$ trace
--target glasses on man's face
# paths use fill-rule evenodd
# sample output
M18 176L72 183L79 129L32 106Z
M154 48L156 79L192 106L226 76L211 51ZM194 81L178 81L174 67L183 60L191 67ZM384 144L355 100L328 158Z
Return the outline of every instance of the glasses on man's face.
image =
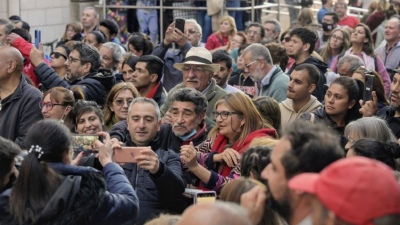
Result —
M245 68L247 68L249 71L250 66L256 62L257 62L261 59L263 58L259 58L255 60L245 65L244 64Z
M45 102L41 101L40 103L39 101L39 105L40 109L43 109L43 107L46 107L47 110L50 111L54 108L53 107L58 105L61 106L66 106L63 104L58 104L50 102Z
M209 71L211 70L206 67L202 66L188 66L186 65L182 67L182 71L185 72L190 72L188 71L193 70L195 72L204 72Z
M235 114L239 114L238 112L222 111L220 112L214 111L213 114L216 121L219 115L220 116L222 120L226 120L229 116L231 116Z
M127 100L122 99L118 99L113 101L115 104L115 105L119 106L123 106L125 103L129 106L133 100L134 99L125 99Z
M66 60L69 58L65 55L61 53L57 52L51 52L50 55L51 58L55 57L53 58L57 59L59 58L62 57Z
M343 38L336 35L332 35L332 37L331 38L342 42L343 40Z
M70 63L75 63L73 62L82 61L80 59L74 58L70 56L68 59L69 59Z
M261 32L253 30L248 30L247 33L247 35L261 35Z
M198 33L198 31L192 28L192 29L185 30L184 33L187 34L194 34Z

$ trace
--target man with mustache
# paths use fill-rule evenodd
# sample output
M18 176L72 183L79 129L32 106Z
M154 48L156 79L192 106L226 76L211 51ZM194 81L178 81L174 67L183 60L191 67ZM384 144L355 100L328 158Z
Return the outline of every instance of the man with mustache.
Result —
M319 172L332 163L344 157L344 152L340 144L339 137L332 131L321 125L309 123L298 119L287 127L278 143L274 148L270 156L271 162L263 171L261 175L262 179L265 179L269 191L267 199L261 206L257 206L258 200L266 197L262 190L256 187L241 197L241 205L247 208L253 222L258 220L253 215L261 215L254 212L261 210L268 206L275 210L285 219L288 224L310 224L311 219L310 216L311 211L310 204L311 200L308 195L303 192L293 192L288 189L288 181L296 175L308 172Z
M214 110L214 106L217 101L224 96L227 92L217 85L216 81L212 79L214 72L218 72L220 69L220 64L212 64L212 56L210 52L206 49L202 47L193 47L187 52L185 60L181 63L175 63L174 67L182 72L183 76L183 82L179 84L169 91L169 95L168 95L164 104L161 108L161 113L164 117L163 119L163 123L171 123L171 115L168 111L170 108L172 102L170 97L175 91L186 87L190 87L195 89L205 95L208 102L208 105L206 110L206 114L208 118L214 118L212 114Z

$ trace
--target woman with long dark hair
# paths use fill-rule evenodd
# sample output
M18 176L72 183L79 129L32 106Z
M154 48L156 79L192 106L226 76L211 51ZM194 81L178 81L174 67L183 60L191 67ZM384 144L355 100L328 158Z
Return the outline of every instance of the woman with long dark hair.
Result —
M28 154L22 163L19 175L9 196L1 196L0 201L0 224L86 224L121 224L135 218L138 212L138 199L124 172L120 166L112 162L112 145L109 135L101 132L105 140L104 144L99 141L95 143L99 151L99 160L104 167L103 171L104 179L101 172L89 167L79 167L71 165L71 135L68 129L57 121L53 120L42 120L31 127L27 134L25 142L29 146Z

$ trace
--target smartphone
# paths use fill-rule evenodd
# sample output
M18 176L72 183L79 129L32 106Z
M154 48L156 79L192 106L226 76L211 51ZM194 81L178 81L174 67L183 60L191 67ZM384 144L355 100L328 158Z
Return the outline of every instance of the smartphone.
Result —
M184 33L185 21L185 20L181 18L177 18L175 21L175 27L181 31L183 33Z
M35 46L38 50L39 48L39 44L41 41L41 31L37 29L35 31Z
M216 192L214 191L202 191L204 192L199 192L195 193L194 198L194 204L212 203L214 203L216 200Z
M141 147L122 147L119 149L115 149L114 152L113 161L117 163L137 163L136 157L140 155L142 153L140 153L143 148Z
M84 156L87 156L93 153L98 153L98 149L96 148L95 141L100 139L99 135L94 135L78 134L74 134L72 137L72 146L74 154L74 159L80 152L84 152Z
M368 101L372 100L372 95L374 79L375 75L366 73L365 76L365 85L363 97L364 104L367 100Z

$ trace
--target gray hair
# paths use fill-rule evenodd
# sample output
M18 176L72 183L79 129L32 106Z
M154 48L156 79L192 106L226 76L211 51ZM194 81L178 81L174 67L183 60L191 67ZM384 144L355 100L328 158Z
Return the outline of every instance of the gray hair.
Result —
M242 53L242 57L243 56L248 52L250 53L251 60L253 61L261 58L265 59L266 62L271 65L273 64L271 56L269 50L265 46L258 43L254 43L244 49Z
M340 58L338 62L337 68L340 69L338 68L342 67L345 62L351 63L350 64L349 72L354 73L359 67L364 66L365 66L365 64L362 59L356 56L352 55L348 54L350 55L345 55L341 57Z
M9 20L5 19L0 19L0 25L5 25L5 33L6 35L10 34L11 30L14 29L14 26Z
M137 97L139 98L134 98L130 105L128 110L128 114L130 113L133 105L137 103L141 103L143 104L145 103L152 104L156 113L158 122L161 121L161 116L160 109L158 105L153 99L142 97Z
M192 88L182 88L177 90L172 94L171 98L171 102L177 101L186 102L192 102L195 106L195 113L198 115L203 112L205 112L207 108L208 102L204 95L200 92ZM172 105L171 103L170 109L172 109Z
M195 19L186 19L185 22L186 24L186 22L193 23L195 24L197 29L201 36L202 34L202 28L197 22Z
M275 28L274 27L274 32L278 34L278 38L281 32L281 23L275 19L269 19L265 21L264 24L267 23L273 24Z
M88 6L86 7L85 7L83 11L87 9L93 10L95 13L95 17L98 18L99 18L99 14L96 9L96 8L92 6Z
M359 139L364 138L372 138L376 139L381 142L385 143L388 141L397 142L397 139L391 130L388 126L386 121L377 117L364 117L357 120L351 122L346 126L344 134L347 138L350 133L354 133L355 138Z
M121 58L122 53L121 48L118 44L111 42L107 42L103 44L102 43L102 47L105 47L111 50L112 50L113 54L113 67L116 67L119 62Z
M398 25L398 29L400 30L400 19L396 16L398 15L396 15L392 16L389 20L390 21L396 21Z
M219 212L217 213L221 216L214 216L213 221L210 225L224 224L245 225L250 225L252 224L250 220L249 219L248 213L244 208L237 204L230 202L217 201L214 203L210 203L208 208L210 208L207 210L212 210L216 213Z

